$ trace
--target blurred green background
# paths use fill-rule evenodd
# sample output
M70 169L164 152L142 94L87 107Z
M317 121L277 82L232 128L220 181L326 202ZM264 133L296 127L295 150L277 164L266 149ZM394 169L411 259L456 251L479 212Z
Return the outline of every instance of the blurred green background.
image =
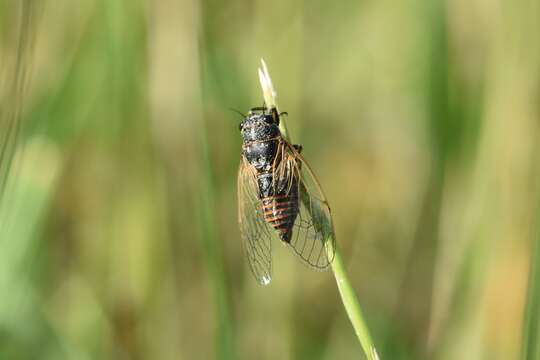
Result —
M267 61L293 141L304 145L304 154L318 175L333 209L337 238L381 359L518 359L531 331L527 324L536 314L525 312L531 255L538 227L540 147L540 4L537 0L365 1L123 0L0 0L0 147L0 359L361 359L363 354L341 304L331 272L316 273L304 267L284 247L274 246L274 280L268 288L258 286L247 269L237 224L236 179L241 142L238 127L241 117L228 109L246 110L263 102L256 71L261 57Z

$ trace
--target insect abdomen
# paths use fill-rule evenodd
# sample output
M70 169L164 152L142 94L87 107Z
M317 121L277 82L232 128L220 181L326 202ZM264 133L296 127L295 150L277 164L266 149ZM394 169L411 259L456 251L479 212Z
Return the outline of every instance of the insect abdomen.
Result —
M278 233L282 241L289 242L292 234L292 229L298 213L298 197L296 187L292 187L286 194L271 196L262 199L263 213L264 220L272 226Z

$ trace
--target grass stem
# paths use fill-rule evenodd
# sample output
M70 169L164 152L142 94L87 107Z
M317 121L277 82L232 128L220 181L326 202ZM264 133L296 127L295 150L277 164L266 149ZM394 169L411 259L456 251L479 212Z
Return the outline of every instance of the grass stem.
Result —
M523 360L529 360L538 359L540 355L540 304L540 217L540 207L539 207L537 219L535 239L533 243L533 252L531 258L530 272L528 281L529 285L527 296L527 303L525 308L522 347L522 353L521 355Z
M380 360L374 345L359 303L358 299L347 274L341 255L337 246L334 246L334 239L326 239L326 248L329 258L334 257L331 267L338 287L342 302L362 348L368 360ZM262 66L258 71L261 86L265 103L268 108L275 107L277 110L276 94L265 62L261 59ZM290 142L285 120L282 118L279 125L282 136ZM307 205L306 209L311 209Z

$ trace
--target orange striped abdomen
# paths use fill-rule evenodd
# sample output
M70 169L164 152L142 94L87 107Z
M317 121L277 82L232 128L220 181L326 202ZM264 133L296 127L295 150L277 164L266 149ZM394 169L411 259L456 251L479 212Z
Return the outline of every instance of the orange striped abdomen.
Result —
M278 233L281 240L289 243L292 235L292 229L297 216L298 215L299 207L297 189L294 185L289 191L289 193L280 195L270 196L262 199L262 203L264 220L272 226Z

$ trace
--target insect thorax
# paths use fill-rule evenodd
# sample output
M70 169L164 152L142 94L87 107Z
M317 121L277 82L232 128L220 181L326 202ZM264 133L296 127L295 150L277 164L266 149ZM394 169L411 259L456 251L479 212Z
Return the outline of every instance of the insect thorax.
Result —
M241 125L241 131L243 139L243 152L248 162L257 169L258 173L265 173L270 172L274 162L279 144L280 134L279 127L273 122L270 115L256 114L252 114L245 118Z
M274 121L271 115L267 114L250 114L244 119L240 125L242 135L244 144L245 145L253 141L260 141L269 140L275 138L280 135L279 127Z

